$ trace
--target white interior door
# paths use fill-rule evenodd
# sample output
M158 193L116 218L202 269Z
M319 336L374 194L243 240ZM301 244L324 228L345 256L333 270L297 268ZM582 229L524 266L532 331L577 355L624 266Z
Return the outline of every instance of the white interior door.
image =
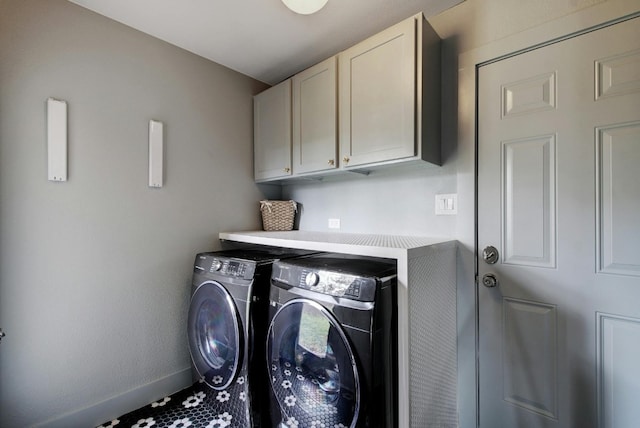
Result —
M640 243L640 17L481 67L479 71L478 156L479 392L480 427L640 427ZM497 252L497 263L491 264L484 261L482 250L490 245L497 249L486 252L489 259Z

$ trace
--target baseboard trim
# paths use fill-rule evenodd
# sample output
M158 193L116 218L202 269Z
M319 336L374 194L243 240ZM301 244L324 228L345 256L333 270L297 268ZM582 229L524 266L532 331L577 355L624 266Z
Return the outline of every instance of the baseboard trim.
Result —
M146 405L153 401L181 390L192 384L192 377L191 368L189 367L152 382L133 389L88 407L62 415L38 424L34 427L43 428L96 427L98 425Z

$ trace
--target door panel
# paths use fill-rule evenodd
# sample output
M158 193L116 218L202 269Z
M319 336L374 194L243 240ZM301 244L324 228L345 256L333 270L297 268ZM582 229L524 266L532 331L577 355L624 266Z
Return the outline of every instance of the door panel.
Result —
M242 367L245 345L242 325L238 310L231 296L220 282L208 281L201 284L192 295L188 319L188 329L189 349L194 366L204 382L215 389L222 390L228 387L235 379Z
M518 115L537 112L544 110L556 109L555 85L556 77L554 72L550 72L505 85L502 88L502 111L503 118L510 116Z
M339 116L340 150L343 161L342 167L356 166L385 161L416 156L415 126L416 80L416 18L410 18L340 53L339 58Z
M629 397L640 396L639 341L640 323L640 221L640 82L640 19L634 19L480 67L478 91L478 175L479 375L480 423L481 427L593 427L598 426L625 427L640 420L640 408ZM480 252L491 244L500 254L496 264L485 263ZM482 285L486 274L494 274L498 285L491 288Z
M338 167L337 152L337 60L334 56L294 76L292 80L293 90L293 169L296 174L334 169Z
M640 194L637 178L637 169L640 164L640 121L616 126L598 128L596 137L597 151L597 211L600 215L597 225L599 238L598 253L598 271L604 273L615 273L640 276L640 254L636 247L640 239L640 229L632 226L638 221Z
M501 167L503 180L502 206L503 210L504 263L546 267L555 267L555 135L542 136L504 142Z
M352 427L359 423L358 418L360 406L360 382L354 354L342 328L329 311L315 301L304 299L294 299L282 306L274 316L269 327L267 342L267 362L270 369L271 390L277 400L283 423L288 426L333 426Z
M291 80L288 79L254 96L254 178L258 181L291 176L291 150L292 146L291 123Z
M640 50L613 55L613 56L596 61L596 98L599 99L603 97L621 96L640 91Z
M598 339L599 352L598 379L599 383L598 394L598 401L602 408L602 415L601 426L607 427L622 426L636 426L638 422L637 399L637 381L640 377L640 366L637 358L640 353L640 319L634 319L614 316L606 314L599 314L598 319L599 332ZM615 376L616 373L625 373L625 376Z
M503 303L504 346L503 355L503 388L504 400L522 408L552 418L557 418L557 344L556 307L535 302L504 298Z

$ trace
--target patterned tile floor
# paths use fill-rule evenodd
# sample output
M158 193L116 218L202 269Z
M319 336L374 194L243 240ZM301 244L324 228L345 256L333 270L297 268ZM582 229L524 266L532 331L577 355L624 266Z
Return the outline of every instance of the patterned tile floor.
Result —
M196 383L190 387L134 411L102 424L97 428L188 428L251 428L250 410L248 397L249 393L245 369L238 378L223 390L215 390L203 382ZM345 428L351 425L355 406L354 396L345 390L328 393L321 388L315 376L304 369L288 361L274 361L272 367L272 385L282 407L282 424L287 427L302 428ZM222 383L222 376L213 376L210 380L213 385ZM261 419L254 414L252 419L258 426Z
M113 427L122 428L185 428L189 427L200 428L249 427L248 421L248 411L247 390L244 376L240 376L236 381L224 390L215 390L202 383L196 383L190 387L134 411L102 424L97 428L109 428Z
M281 406L284 425L288 427L331 428L346 428L351 425L355 408L355 397L351 394L344 390L338 390L333 393L323 390L315 376L310 372L292 362L283 360L281 361L272 361L271 371L272 379L272 387Z

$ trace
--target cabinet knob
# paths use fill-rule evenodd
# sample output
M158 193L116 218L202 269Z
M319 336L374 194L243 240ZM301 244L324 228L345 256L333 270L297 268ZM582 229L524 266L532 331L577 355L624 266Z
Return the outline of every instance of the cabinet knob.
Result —
M343 162L346 163L348 163L350 160L350 158L346 156L343 158Z
M328 165L333 166L335 163L336 162L332 159L331 159L329 160L328 161Z
M282 170L286 173L288 173L292 170L288 167L286 167Z

